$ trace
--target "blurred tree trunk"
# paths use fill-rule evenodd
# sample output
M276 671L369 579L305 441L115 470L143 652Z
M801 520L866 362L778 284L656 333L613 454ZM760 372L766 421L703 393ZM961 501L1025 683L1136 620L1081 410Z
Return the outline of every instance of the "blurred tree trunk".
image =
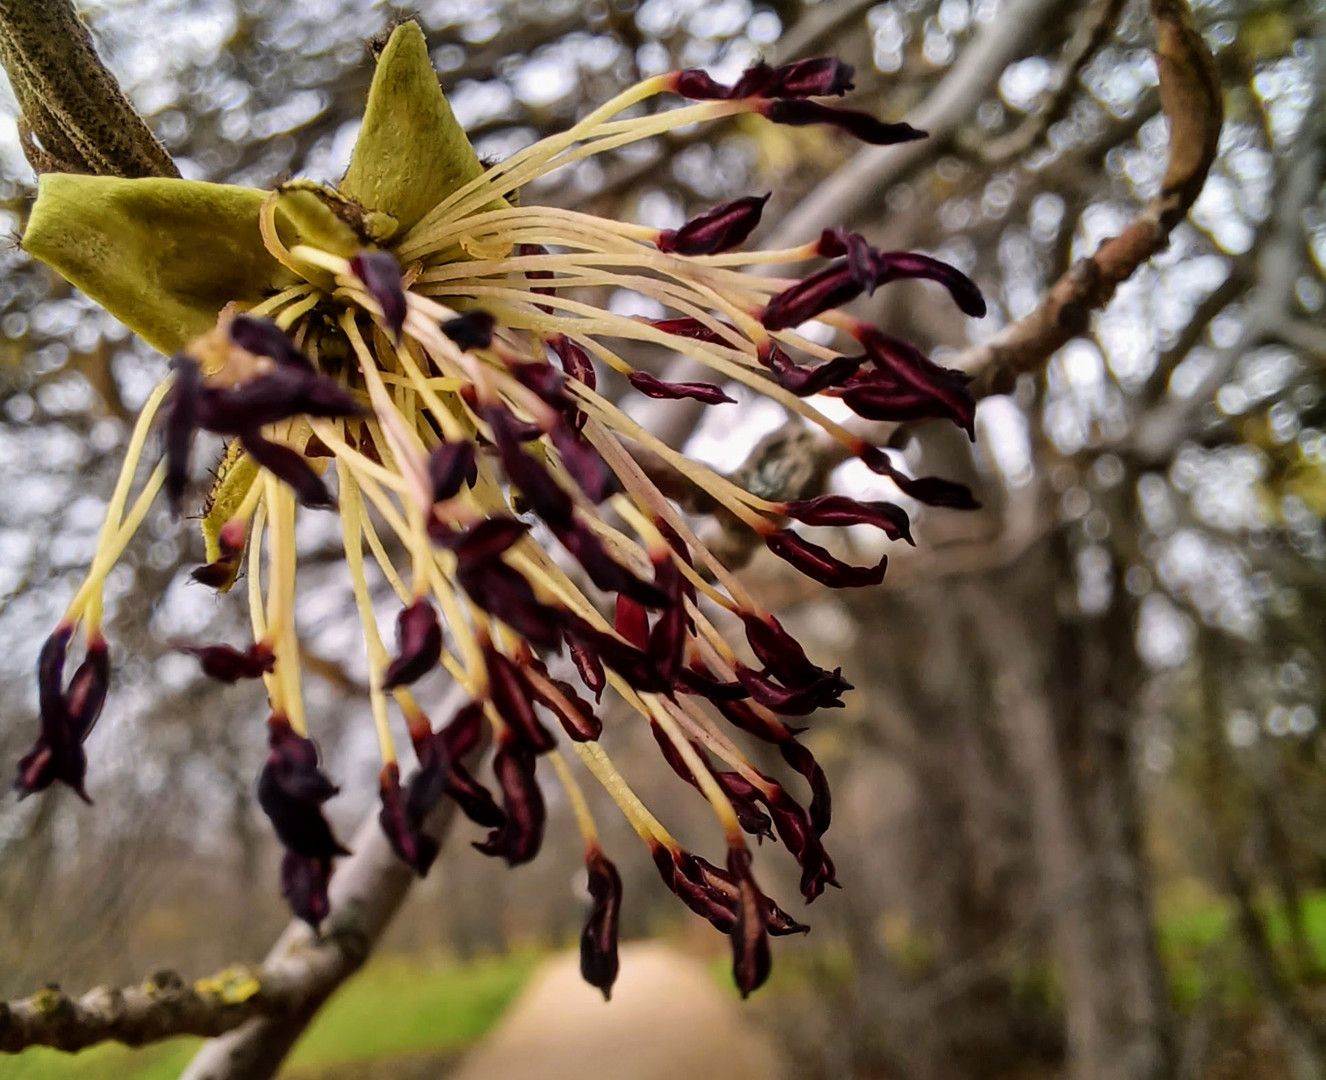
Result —
M1134 713L1142 675L1133 640L1133 611L1122 588L1116 588L1108 610L1094 619L1078 615L1070 557L1061 538L1034 550L1011 572L967 583L964 595L981 630L978 644L995 674L992 697L1027 795L1033 846L1064 995L1068 1075L1074 1080L1162 1080L1174 1073L1172 1019L1154 932L1150 876L1142 840L1142 811L1133 758Z
M1003 955L1028 896L1025 817L1011 792L1014 779L1003 738L988 717L990 674L965 644L970 632L965 611L952 603L955 583L949 580L890 595L860 611L859 653L850 670L871 673L862 695L870 702L869 739L904 769L911 792L903 810L889 809L867 827L890 833L896 855L869 869L859 867L840 901L858 982L853 1004L854 1057L859 1076L891 1075L916 1080L1001 1077L1043 1048L1053 1058L1055 1038L1036 1020L1036 1005L1018 998ZM881 936L880 911L906 920ZM863 764L878 784L878 762Z

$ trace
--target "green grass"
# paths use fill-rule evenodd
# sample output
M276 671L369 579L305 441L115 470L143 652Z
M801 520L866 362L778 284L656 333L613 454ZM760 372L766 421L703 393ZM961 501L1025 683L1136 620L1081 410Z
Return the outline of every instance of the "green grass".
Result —
M294 1051L284 1076L294 1080L316 1080L330 1067L369 1061L386 1061L420 1055L447 1055L465 1049L489 1030L531 974L541 954L527 950L510 956L463 963L406 955L378 956L331 1000ZM1190 1004L1213 992L1232 1003L1255 999L1228 903L1202 890L1169 897L1161 906L1159 941L1178 1004ZM72 1056L38 1048L0 1061L2 1080L174 1080L190 1059L200 1040L178 1039L139 1051L108 1044ZM1305 897L1303 920L1318 966L1326 970L1326 891ZM1264 913L1271 939L1278 948L1289 942L1288 923L1283 911L1268 905ZM810 959L802 956L800 964L784 959L769 991L794 987ZM716 980L734 991L728 959L716 956L711 966ZM828 957L834 972L846 980L852 976L849 956Z
M526 953L459 964L406 956L378 956L331 1000L294 1050L285 1075L313 1079L328 1065L425 1053L445 1054L467 1047L489 1029L528 978L539 958L535 952ZM181 1038L138 1051L115 1045L98 1046L73 1056L38 1048L0 1061L0 1076L7 1080L174 1080L190 1058L200 1040Z
M1228 901L1207 895L1164 906L1159 925L1160 944L1178 1005L1189 1005L1217 991L1222 998L1246 1004L1257 996L1234 923L1235 913ZM1312 892L1303 898L1303 923L1317 969L1326 969L1326 892ZM1261 912L1270 940L1282 958L1288 957L1289 925L1284 909L1277 905L1261 904Z

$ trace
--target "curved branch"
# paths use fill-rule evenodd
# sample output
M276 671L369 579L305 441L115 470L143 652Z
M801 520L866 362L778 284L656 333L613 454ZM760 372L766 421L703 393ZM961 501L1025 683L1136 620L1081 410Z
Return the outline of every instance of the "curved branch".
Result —
M1223 116L1220 81L1213 59L1195 26L1185 0L1151 0L1151 13L1156 24L1161 103L1170 125L1169 159L1161 190L1122 233L1103 242L1091 256L1078 261L1055 283L1037 309L984 342L960 352L953 365L976 375L973 389L978 397L1011 391L1019 375L1038 370L1058 348L1087 329L1091 313L1106 306L1120 284L1168 244L1170 233L1186 215L1202 189L1216 153Z

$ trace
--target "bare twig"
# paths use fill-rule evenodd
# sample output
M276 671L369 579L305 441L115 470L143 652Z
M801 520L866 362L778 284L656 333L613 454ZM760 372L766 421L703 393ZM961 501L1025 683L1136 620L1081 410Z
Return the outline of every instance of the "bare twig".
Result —
M0 60L6 69L24 118L20 129L25 153L36 172L61 171L133 177L180 175L171 158L124 95L117 82L98 57L89 34L69 0L0 0Z
M1067 44L1052 88L1048 89L1040 106L1015 129L999 138L983 142L961 138L965 149L987 165L1004 165L1021 157L1042 143L1052 125L1064 117L1078 89L1077 80L1087 65L1112 34L1124 6L1123 0L1095 0L1094 4Z
M1142 392L1142 399L1151 405L1162 396L1174 371L1187 357L1199 342L1216 317L1245 292L1253 277L1254 259L1249 255L1235 260L1226 279L1202 300L1172 346L1160 355L1157 365Z
M1039 370L1054 351L1087 329L1091 313L1107 305L1117 288L1144 263L1167 246L1171 231L1186 215L1201 190L1215 156L1223 115L1220 84L1215 65L1184 0L1152 0L1151 9L1157 30L1161 104L1170 124L1169 159L1161 190L1122 233L1103 242L1092 256L1079 260L1052 288L1037 309L985 342L960 352L953 365L976 375L975 392L979 396L1010 391L1019 375Z

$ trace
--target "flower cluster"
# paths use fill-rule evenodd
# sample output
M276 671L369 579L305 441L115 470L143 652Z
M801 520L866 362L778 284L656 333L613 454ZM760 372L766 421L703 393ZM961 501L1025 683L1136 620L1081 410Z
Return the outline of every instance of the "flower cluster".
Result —
M339 189L298 182L268 193L189 182L45 176L24 244L175 359L171 377L149 398L132 436L91 570L40 658L41 732L17 775L23 795L62 781L84 796L85 742L106 697L110 665L101 626L104 581L161 489L178 512L187 495L192 442L201 430L230 440L202 521L208 560L193 576L223 594L245 575L253 645L183 645L214 679L263 679L270 701L269 748L257 795L285 850L281 888L295 912L316 927L328 914L333 859L346 853L322 811L337 789L322 771L305 715L295 614L297 508L336 508L371 671L371 705L382 753L380 823L398 856L424 875L438 850L424 825L444 797L487 833L475 847L516 866L539 853L546 816L538 765L549 762L583 830L592 908L582 938L582 973L607 996L614 981L621 878L603 851L572 758L608 792L649 850L667 888L732 940L736 981L747 994L769 973L768 936L806 930L755 882L747 837L777 839L798 863L806 901L838 882L823 839L832 819L829 787L794 720L842 704L843 674L822 668L703 543L632 457L631 443L654 453L757 534L772 553L820 583L839 588L878 584L886 565L849 565L791 527L864 524L910 542L908 516L898 505L827 495L788 503L757 497L653 437L597 388L598 372L610 368L647 396L731 407L722 385L737 382L814 424L910 497L934 506L972 506L967 489L936 478L910 478L880 449L822 415L810 398L831 394L869 420L945 417L971 432L974 408L963 377L839 309L854 298L902 277L938 281L967 315L984 314L979 290L956 269L920 254L876 251L860 236L832 229L810 244L768 253L735 251L756 229L767 197L736 199L669 231L515 202L517 190L552 169L690 124L753 112L779 124L829 124L877 145L913 139L923 133L813 100L850 90L852 69L832 59L750 69L730 88L697 71L674 72L636 85L563 132L483 169L451 119L414 23L396 29L380 60L362 135ZM683 848L631 789L599 744L601 700L609 688L649 727L668 766L712 806L727 839L721 866ZM431 721L410 688L440 664L469 698L441 727ZM715 381L667 382L627 362L646 345L704 363ZM371 599L365 551L401 599L393 648L384 642ZM809 799L752 765L732 731L775 745ZM625 288L659 301L667 319L627 318L592 302L606 288ZM418 767L403 782L388 718L390 701L404 714ZM133 496L137 467L155 427L165 448L161 462ZM797 332L817 319L857 347L844 353ZM81 627L86 656L65 685L66 652ZM827 259L805 278L778 278L767 269ZM493 787L474 776L474 760L491 739ZM666 93L693 103L649 113L639 106ZM155 243L160 221L182 221L179 243ZM733 648L724 629L732 617L743 626L748 650Z

